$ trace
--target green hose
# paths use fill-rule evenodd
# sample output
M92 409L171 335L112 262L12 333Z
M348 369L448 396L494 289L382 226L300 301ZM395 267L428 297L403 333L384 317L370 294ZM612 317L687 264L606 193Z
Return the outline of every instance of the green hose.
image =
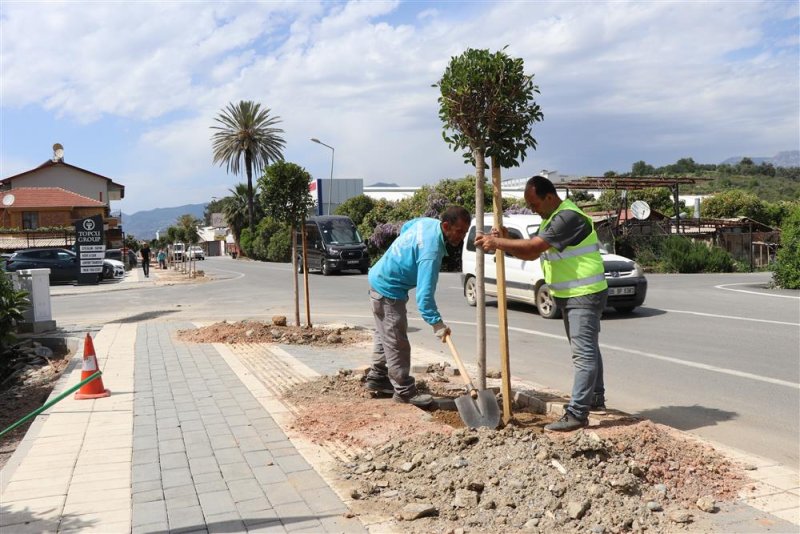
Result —
M28 414L0 432L0 438L4 435L32 418L38 415L84 385L88 383L102 375L102 371L98 371L79 383L61 394L41 407Z

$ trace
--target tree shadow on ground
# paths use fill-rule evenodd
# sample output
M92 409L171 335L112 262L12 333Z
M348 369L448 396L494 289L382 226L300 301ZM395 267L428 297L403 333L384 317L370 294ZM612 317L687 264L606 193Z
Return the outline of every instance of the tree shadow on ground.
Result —
M321 514L317 516L301 516L293 517L249 519L245 517L240 520L224 520L167 530L150 531L146 534L185 534L201 532L236 533L251 529L268 531L273 529L277 532L282 531L284 526L306 522L317 523L309 525L310 531L298 526L303 531L310 532L323 531L324 529L318 520L327 517L332 517L340 514ZM342 531L347 530L342 527Z
M739 413L706 407L695 404L690 406L665 406L654 409L638 412L635 416L652 420L657 423L663 424L681 430L686 431L704 427L713 426L721 422L729 421L737 418Z
M85 520L71 514L61 515L56 509L31 511L28 507L20 507L3 503L0 507L0 515L3 519L3 526L0 530L7 533L20 532L35 532L78 531L91 528L96 524L97 520Z
M121 323L125 324L130 323L135 323L158 318L165 315L179 312L181 310L157 310L155 311L144 312L135 315L110 321L110 323Z

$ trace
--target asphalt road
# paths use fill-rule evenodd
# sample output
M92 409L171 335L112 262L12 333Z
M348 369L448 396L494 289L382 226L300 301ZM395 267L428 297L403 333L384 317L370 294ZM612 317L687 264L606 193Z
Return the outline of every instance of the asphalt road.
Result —
M607 389L607 404L748 452L770 458L797 470L800 466L800 292L768 289L769 273L746 274L650 275L646 305L627 317L609 309L603 319L601 337ZM132 322L157 318L200 321L266 319L278 313L294 318L291 266L211 257L200 265L216 280L201 284L147 287L123 291L52 297L53 314L59 326L80 331L112 321ZM511 304L508 316L512 375L567 392L571 390L572 368L562 322L540 318L533 307ZM367 297L367 277L355 272L325 277L315 273L309 274L312 323L344 321L369 327L372 323ZM465 304L458 274L442 273L436 298L445 321L451 326L460 353L467 361L476 361L475 309ZM445 359L450 355L416 314L412 293L410 319L412 344L440 351ZM498 368L497 310L493 300L487 306L487 367ZM305 307L301 298L301 319L305 323Z

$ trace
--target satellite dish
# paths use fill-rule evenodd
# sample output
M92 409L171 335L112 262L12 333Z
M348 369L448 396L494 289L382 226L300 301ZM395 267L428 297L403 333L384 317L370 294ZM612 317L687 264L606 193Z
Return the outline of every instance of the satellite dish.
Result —
M63 146L59 143L55 143L53 146L54 156L54 161L56 161L63 160L64 150Z
M650 215L651 209L647 202L642 200L638 200L633 202L630 207L633 217L639 220L646 220Z
M9 193L5 195L4 196L2 200L2 204L7 207L8 207L12 206L15 201L15 197L13 194Z

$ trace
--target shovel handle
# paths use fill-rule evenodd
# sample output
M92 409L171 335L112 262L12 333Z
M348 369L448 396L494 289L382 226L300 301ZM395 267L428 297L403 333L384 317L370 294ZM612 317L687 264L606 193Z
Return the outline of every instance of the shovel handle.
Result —
M464 365L452 340L451 335L447 335L445 339L453 357L456 362L457 366L466 386L471 394L476 391L468 374Z

